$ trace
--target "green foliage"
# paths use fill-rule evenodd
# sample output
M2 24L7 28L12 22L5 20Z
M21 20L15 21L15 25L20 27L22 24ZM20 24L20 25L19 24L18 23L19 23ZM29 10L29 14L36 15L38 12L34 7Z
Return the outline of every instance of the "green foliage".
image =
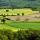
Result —
M17 13L17 17L18 16L21 14Z
M13 32L10 30L6 30L8 31L4 31L4 35L6 35L7 36L9 40L13 40Z
M3 40L13 40L13 32L10 30L0 30L0 39Z
M6 17L4 14L3 17Z
M24 13L22 13L22 16L24 16Z
M5 23L6 19L4 18L0 20L2 21L0 22L3 22L3 25Z
M28 29L29 28L36 29L40 30L40 19L39 21L37 20L38 21L34 20L30 22L26 22L16 21L9 21L5 22L8 24L5 25L8 25L10 27L20 29Z
M10 20L10 18L5 18L6 20Z
M9 10L6 10L6 12L9 12Z
M14 32L11 30L0 30L0 40L40 40L40 30L19 30L15 32Z
M0 0L0 8L10 8L10 7L12 8L16 8L20 7L18 8L22 7L20 8L27 7L40 7L40 0L18 0L20 1L16 0L5 0L7 1L3 0L4 1ZM16 2L15 3L15 1L16 1ZM3 6L4 6L5 7L3 7Z

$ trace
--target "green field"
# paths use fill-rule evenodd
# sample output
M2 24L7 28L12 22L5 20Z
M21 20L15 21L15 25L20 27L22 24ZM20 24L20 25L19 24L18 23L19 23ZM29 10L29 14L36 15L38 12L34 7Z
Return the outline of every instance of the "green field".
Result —
M6 23L4 24L0 23L0 29L10 29L16 31L19 29L35 29L40 30L40 23L31 23L23 22L25 23L21 22L17 22L11 21L6 21Z
M40 29L40 23L31 23L23 22L25 23L21 22L17 22L11 21L6 21L5 25L4 23L3 25L0 21L0 29L10 29L16 31L20 29L31 29L29 28L36 29ZM33 11L30 9L0 9L0 15L3 14L8 15L6 14L10 15L14 14L12 15L17 15L18 12L21 16L23 12L25 16L26 15L32 14ZM0 16L0 19L4 17ZM9 10L7 13L6 10Z
M23 12L25 16L26 15L32 14L32 10L27 8L25 9L26 8L22 9L0 9L0 15L3 14L8 15L6 14L10 15L14 14L12 15L17 15L18 12L21 16ZM5 11L8 10L8 12Z

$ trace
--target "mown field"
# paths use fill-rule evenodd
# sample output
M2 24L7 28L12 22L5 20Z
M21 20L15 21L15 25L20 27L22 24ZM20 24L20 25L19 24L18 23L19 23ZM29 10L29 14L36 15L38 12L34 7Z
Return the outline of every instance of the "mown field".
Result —
M14 31L16 31L20 29L34 29L37 30L35 29L40 30L40 23L31 23L23 22L25 23L21 22L17 22L11 21L6 21L6 23L4 24L0 23L0 29L10 29Z

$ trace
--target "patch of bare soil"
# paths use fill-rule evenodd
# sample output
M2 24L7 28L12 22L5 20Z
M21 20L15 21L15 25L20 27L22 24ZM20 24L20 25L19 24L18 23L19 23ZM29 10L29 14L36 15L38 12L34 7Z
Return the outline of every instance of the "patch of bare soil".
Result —
M15 20L19 18L21 20L29 19L30 20L40 20L40 14L31 14L33 15L21 16L6 16L12 20Z

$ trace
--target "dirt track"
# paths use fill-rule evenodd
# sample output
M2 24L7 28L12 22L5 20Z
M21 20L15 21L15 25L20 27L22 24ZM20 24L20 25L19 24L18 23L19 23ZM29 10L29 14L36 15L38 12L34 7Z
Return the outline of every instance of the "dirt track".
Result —
M22 16L8 16L8 18L12 19L10 20L15 20L19 18L21 20L29 19L30 20L40 20L40 19L40 14L32 14L34 15ZM35 16L39 17L39 18L35 18Z

